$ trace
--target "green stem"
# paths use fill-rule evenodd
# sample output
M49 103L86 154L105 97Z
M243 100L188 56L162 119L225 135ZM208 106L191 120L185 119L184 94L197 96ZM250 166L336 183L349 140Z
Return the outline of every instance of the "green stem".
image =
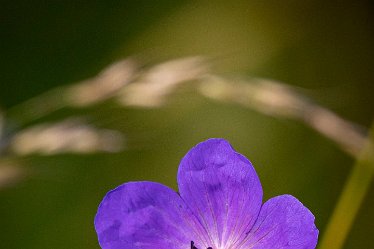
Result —
M369 138L365 147L355 163L335 209L327 227L322 241L319 248L322 249L338 249L342 248L360 207L364 200L364 198L369 189L374 173L374 154L373 145L374 125L371 129L371 137Z

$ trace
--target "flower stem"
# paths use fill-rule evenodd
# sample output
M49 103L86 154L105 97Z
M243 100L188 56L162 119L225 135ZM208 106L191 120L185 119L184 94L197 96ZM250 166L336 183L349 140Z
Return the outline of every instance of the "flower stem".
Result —
M371 136L367 139L367 143L356 161L351 172L330 220L328 224L322 241L319 248L322 249L338 249L342 248L350 229L352 226L359 209L364 200L364 198L369 189L374 173L374 150L373 146L374 136L374 125L371 128Z

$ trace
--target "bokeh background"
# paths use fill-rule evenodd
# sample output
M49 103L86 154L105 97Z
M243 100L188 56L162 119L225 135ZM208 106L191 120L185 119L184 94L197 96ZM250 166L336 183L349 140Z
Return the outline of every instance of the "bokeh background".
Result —
M297 1L178 1L172 0L140 1L3 1L0 8L0 121L2 130L0 148L0 247L5 249L34 248L74 249L99 248L93 224L97 206L107 191L126 181L145 180L157 181L176 188L176 173L180 159L192 146L210 137L221 137L229 140L236 150L247 156L254 165L261 179L266 199L279 194L288 193L298 197L315 215L321 239L355 159L340 149L336 144L304 124L295 120L270 116L236 104L210 100L187 86L175 92L160 106L125 106L111 99L77 108L65 106L42 115L32 105L28 110L28 101L52 89L57 93L60 88L95 76L104 68L117 60L132 57L150 67L158 63L187 56L201 55L208 57L213 72L226 76L270 78L294 86L309 98L359 126L362 131L370 128L374 112L373 6L371 1L321 1L317 0ZM21 152L10 146L12 139L29 128L77 118L90 127L109 133L112 147L101 150L74 151L54 150L44 153L39 151ZM373 248L374 189L371 185L343 248ZM60 100L53 99L39 106L42 111Z

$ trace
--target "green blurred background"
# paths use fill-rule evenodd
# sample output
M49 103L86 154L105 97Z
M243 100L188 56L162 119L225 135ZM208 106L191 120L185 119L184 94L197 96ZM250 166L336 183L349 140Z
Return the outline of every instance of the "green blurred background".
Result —
M176 1L170 0L142 1L26 1L2 2L0 9L0 108L5 113L10 133L17 132L18 121L9 114L19 104L52 88L92 77L111 62L134 55L145 63L152 64L189 55L204 55L213 58L215 72L225 75L253 76L275 79L303 89L303 93L347 119L367 128L371 125L374 113L373 4L369 1ZM118 153L72 154L16 156L4 150L1 161L10 161L30 173L21 181L0 189L0 247L5 249L40 248L99 248L93 225L93 219L98 205L107 191L126 181L145 180L158 181L177 189L176 174L179 161L188 150L197 143L211 137L224 137L240 152L248 157L254 165L261 179L266 199L286 192L297 197L314 213L321 237L354 161L331 141L296 121L273 118L239 106L211 101L189 90L175 93L167 104L159 108L141 108L123 107L112 101L81 109L65 108L25 125L55 121L75 115L87 117L94 126L123 132L126 142L125 149ZM373 248L374 190L372 185L352 229L344 248Z

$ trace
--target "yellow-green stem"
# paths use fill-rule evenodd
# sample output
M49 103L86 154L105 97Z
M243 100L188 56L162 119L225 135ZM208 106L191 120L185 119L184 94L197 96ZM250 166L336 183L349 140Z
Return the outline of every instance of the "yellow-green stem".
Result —
M370 186L370 184L374 174L374 161L373 138L374 129L372 126L371 131L371 135L367 142L367 143L361 154L357 159L354 165L344 188L327 227L321 243L319 247L321 249L339 249L343 247L347 236L352 226L359 209Z

